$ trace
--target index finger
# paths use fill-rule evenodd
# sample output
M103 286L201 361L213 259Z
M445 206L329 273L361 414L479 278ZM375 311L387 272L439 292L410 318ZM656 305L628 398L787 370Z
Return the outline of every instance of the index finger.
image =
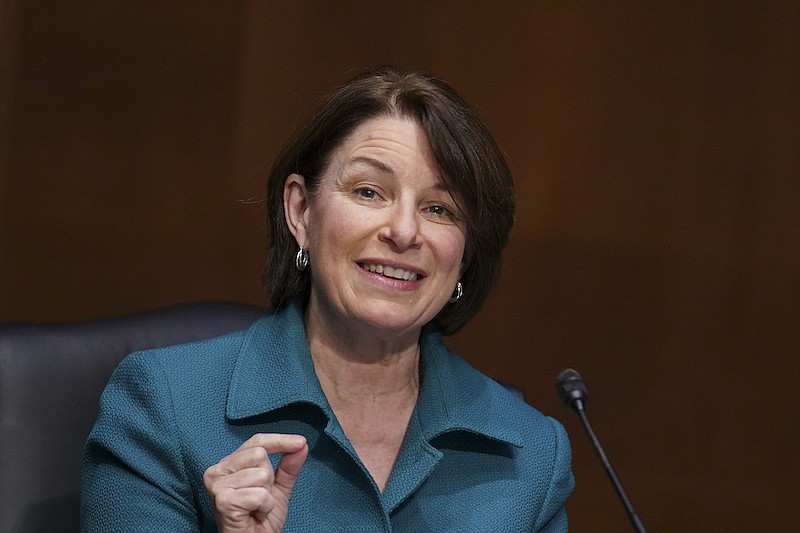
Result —
M266 450L269 454L278 453L292 453L301 450L306 444L306 438L302 435L295 434L259 433L252 436L239 447L238 450L244 450L252 448L260 447Z

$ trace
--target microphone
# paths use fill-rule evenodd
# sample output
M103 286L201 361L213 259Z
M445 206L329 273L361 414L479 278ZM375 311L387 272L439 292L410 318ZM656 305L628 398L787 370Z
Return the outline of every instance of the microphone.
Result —
M644 525L635 510L623 487L590 423L585 411L588 400L588 392L582 377L576 370L568 368L559 373L556 379L556 386L559 398L571 409L578 414L612 484L626 512L635 532L640 533L647 533Z

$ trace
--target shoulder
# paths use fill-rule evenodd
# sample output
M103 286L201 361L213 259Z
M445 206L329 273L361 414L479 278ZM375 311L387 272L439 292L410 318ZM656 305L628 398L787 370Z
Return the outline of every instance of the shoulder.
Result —
M106 407L117 404L126 410L149 408L164 410L167 405L179 410L182 404L189 408L193 404L199 405L212 398L226 395L229 381L247 338L256 330L264 328L261 318L248 329L202 340L134 352L125 357L114 371L104 391L102 402Z
M462 364L466 366L465 372L470 372L475 383L482 383L481 387L473 385L474 389L482 391L481 403L485 405L485 417L497 426L513 429L518 435L517 443L529 448L533 446L539 448L536 453L541 453L542 448L569 453L569 446L563 426L555 419L545 414L528 403L517 394L504 385L483 374L469 365L466 361L460 358Z
M534 408L506 387L477 370L463 358L449 349L440 338L433 336L425 340L430 362L435 368L442 397L449 419L491 437L511 443L518 447L527 447L532 443L540 443L544 446L569 448L563 426L557 421Z
M218 366L235 357L240 348L248 330L243 330L216 337L180 344L150 349L132 353L123 360L117 372L129 369L144 369L156 367L167 373L180 372L184 373L207 365Z
M498 484L496 490L504 494L508 501L524 501L528 509L537 511L530 517L536 531L546 524L565 524L564 503L575 487L571 469L571 450L565 429L559 422L531 406L505 387L475 369L465 360L445 347L429 344L429 360L435 369L440 399L431 398L430 391L425 392L430 405L439 401L445 407L440 411L431 411L447 419L447 429L440 435L449 435L457 439L460 447L466 439L477 449L482 450L480 462L486 472L499 472L508 467L509 460L513 463L512 474L503 480L495 479Z
M483 425L486 434L502 438L514 448L513 456L517 471L531 491L531 497L538 501L537 530L550 522L556 530L556 524L566 524L564 505L574 489L575 483L571 468L572 451L566 430L560 422L531 406L510 390L473 368L464 360L453 353L453 364L459 366L471 390L481 391L469 405L475 414L477 423Z
M256 337L264 338L275 334L275 315L269 314L258 319L246 329L200 340L133 352L125 357L115 372L115 376L119 374L140 373L155 370L169 379L182 377L188 379L200 374L218 372L233 365L243 349L247 349L248 341Z

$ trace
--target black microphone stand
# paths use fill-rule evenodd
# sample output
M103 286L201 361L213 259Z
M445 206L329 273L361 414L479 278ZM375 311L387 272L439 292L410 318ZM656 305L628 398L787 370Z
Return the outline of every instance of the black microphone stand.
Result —
M609 478L626 512L634 530L638 533L646 533L646 530L641 520L635 510L621 482L611 464L599 440L594 432L584 409L576 410L592 443Z
M634 531L638 533L646 533L646 529L635 509L592 427L585 411L585 404L588 399L588 394L583 380L578 372L572 369L566 369L560 373L557 379L557 389L560 397L565 404L578 414L607 474L627 514Z

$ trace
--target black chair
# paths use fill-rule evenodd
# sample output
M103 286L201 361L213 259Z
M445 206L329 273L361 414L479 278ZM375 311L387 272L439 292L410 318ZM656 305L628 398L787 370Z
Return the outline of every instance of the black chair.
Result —
M77 532L79 528L80 465L83 445L97 415L99 397L114 369L126 354L135 351L207 338L246 328L264 313L264 309L243 304L219 302L198 302L121 317L71 324L48 325L0 323L0 533L18 533Z

